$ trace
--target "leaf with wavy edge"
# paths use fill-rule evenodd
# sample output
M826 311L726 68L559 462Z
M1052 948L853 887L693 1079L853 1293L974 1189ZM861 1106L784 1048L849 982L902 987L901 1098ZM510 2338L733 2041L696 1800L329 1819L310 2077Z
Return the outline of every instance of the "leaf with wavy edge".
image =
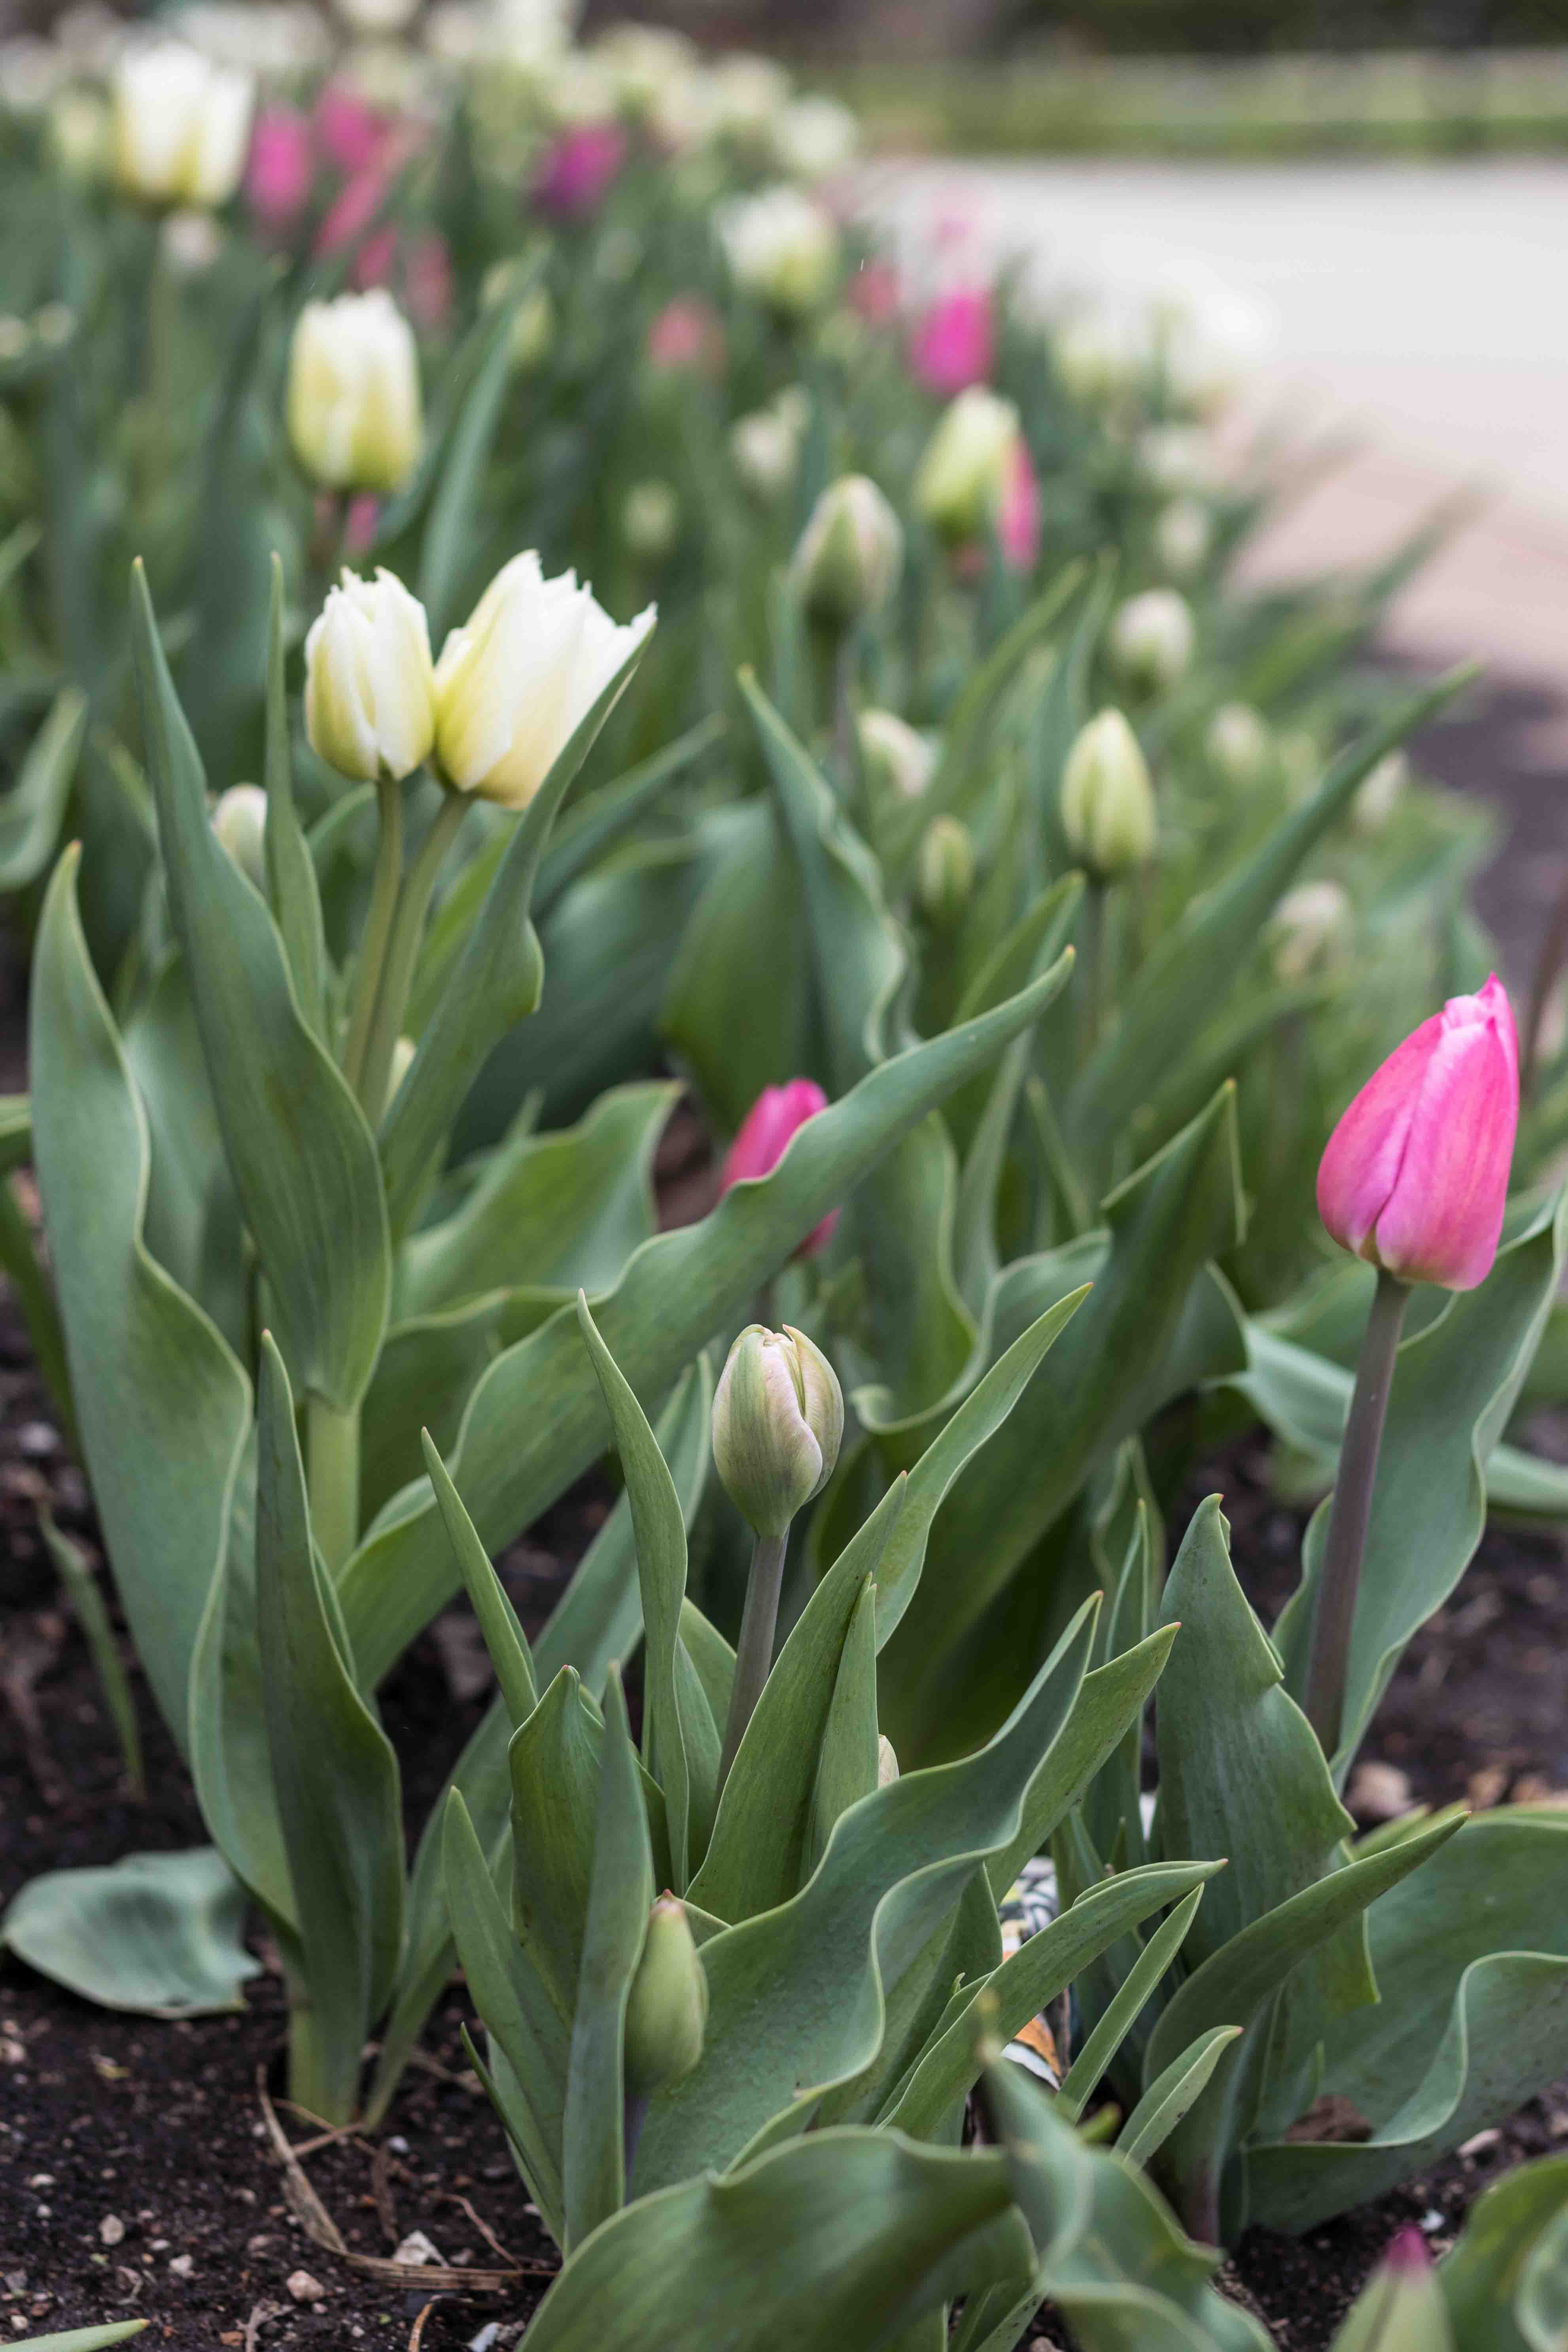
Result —
M1568 2158L1558 2156L1522 2165L1486 2191L1469 2210L1461 2236L1441 2265L1437 2277L1459 2352L1562 2352L1564 2298L1564 2215L1568 2213ZM1538 2299L1551 2286L1550 2315L1538 2310Z
M216 1847L210 1848L131 1854L110 1867L64 1869L41 1874L25 1885L0 1917L0 1947L81 1998L103 2007L168 2019L244 2009L243 1983L261 1969L244 1945L245 1893Z
M637 1253L614 1292L590 1301L604 1339L633 1389L644 1402L668 1385L713 1333L745 1314L760 1283L777 1268L889 1147L952 1087L985 1063L1033 1021L1058 983L1048 973L1013 1001L963 1028L921 1045L875 1070L847 1097L800 1128L775 1170L765 1179L736 1184L700 1223L658 1236ZM496 1360L476 1387L447 1464L487 1548L500 1549L589 1465L608 1443L608 1417L578 1335L574 1309L564 1309L536 1333ZM454 1590L455 1571L426 1481L389 1506L344 1568L340 1585L354 1654L368 1682L376 1681Z

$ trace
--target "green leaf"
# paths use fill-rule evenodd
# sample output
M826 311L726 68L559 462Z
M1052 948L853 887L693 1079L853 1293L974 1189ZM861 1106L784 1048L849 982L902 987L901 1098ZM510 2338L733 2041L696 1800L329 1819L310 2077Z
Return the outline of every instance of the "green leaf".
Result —
M58 1527L46 1503L38 1506L38 1519L45 1544L88 1645L103 1700L117 1735L131 1794L142 1801L146 1793L140 1738L133 1695L109 1614L88 1557Z
M28 1965L98 2006L163 2017L184 2017L244 2008L240 1986L261 1967L244 1946L245 1894L220 1853L211 1846L188 1851L130 1855L110 1867L64 1870L43 1874L20 1889L0 1920L0 1943Z
M429 1314L483 1293L521 1286L606 1287L617 1278L631 1255L658 1230L651 1176L654 1152L680 1088L659 1082L610 1090L574 1129L538 1136L525 1133L500 1149L456 1212L438 1224L426 1226L404 1245L397 1274L395 1309L399 1320Z
M548 1685L533 1716L512 1736L508 1753L512 1791L512 1924L525 1959L542 1987L569 2041L582 1961L601 1762L602 1729L574 1671L564 1667Z
M1563 2215L1568 2208L1568 2158L1559 2157L1521 2165L1487 2190L1469 2210L1461 2236L1441 2265L1438 2276L1458 2352L1563 2352ZM1548 2317L1540 2306L1550 2281L1556 2289Z
M149 1175L148 1131L121 1046L90 963L76 903L77 854L61 859L45 899L32 979L30 1052L37 1164L85 1456L116 1584L136 1648L164 1719L183 1753L188 1742L187 1688L191 1661L214 1572L225 1549L231 1502L250 1421L250 1382L211 1322L153 1261L142 1238Z
M529 1644L508 1596L426 1431L424 1434L424 1450L427 1472L493 1667L512 1731L521 1727L538 1705L535 1680Z
M1178 1905L1152 1937L1110 2001L1072 2063L1057 2095L1057 2111L1067 2123L1077 2123L1092 2094L1115 2060L1131 2030L1160 1986L1181 1948L1204 1895L1204 1885L1198 1885Z
M294 2095L330 2123L346 2122L356 2113L361 2048L390 1997L402 1942L404 1875L398 1767L390 1743L360 1693L334 1631L324 1575L313 1546L287 1372L270 1335L262 1335L258 1434L257 1610L268 1748L298 1914L310 2057L306 2084L300 2082L300 2021L295 2023Z
M0 1273L5 1277L14 1305L20 1311L37 1367L68 1447L79 1454L81 1443L76 1423L64 1333L53 1285L15 1182L0 1175Z
M530 2325L531 2352L650 2352L678 2344L685 2352L888 2352L920 2314L1027 2268L1027 2239L1013 2212L1002 2158L916 2147L891 2134L847 2128L816 2134L721 2178L708 2173L636 2201L577 2249Z
M103 2352L103 2348L122 2342L142 2332L152 2323L146 2319L134 2319L14 2341L12 2352Z
M605 1342L636 1393L646 1402L662 1391L710 1338L747 1313L759 1284L782 1265L885 1150L950 1088L996 1055L1032 1019L1056 982L1048 977L995 1012L897 1057L801 1129L769 1178L732 1189L700 1223L658 1236L638 1251L613 1292L591 1302ZM496 1359L473 1392L449 1466L487 1548L499 1550L596 1458L607 1444L607 1415L572 1310L562 1310L541 1330ZM367 1681L375 1682L453 1590L453 1566L431 1499L411 1498L374 1526L345 1570L341 1591L354 1653Z
M272 558L266 715L265 780L268 803L264 843L268 895L292 979L296 1001L308 1027L324 1045L327 1041L325 984L328 966L316 866L300 823L293 795L291 754L285 681L285 597L282 562L275 551Z
M684 1516L676 1486L641 1408L598 1333L582 1291L578 1293L577 1320L610 1417L629 1498L637 1554L645 1640L645 1756L663 1791L675 1875L674 1892L683 1895L690 1874L690 1790L688 1730L683 1719L679 1663L683 1651L679 1627L687 1579L687 1549Z
M31 1159L33 1151L31 1107L28 1097L24 1096L0 1096L0 1174L7 1174Z
M1152 2082L1117 2137L1117 2152L1130 2163L1144 2165L1159 2151L1204 2091L1224 2051L1242 2034L1241 2026L1214 2027L1188 2050L1180 2053Z
M876 1698L876 1588L868 1581L856 1604L843 1646L819 1752L812 1796L806 1859L802 1884L820 1862L837 1819L879 1786L879 1748Z
M569 2062L563 2131L564 2216L568 2251L623 2206L626 2191L624 2159L624 2027L627 1995L642 1948L654 1896L652 1862L640 1784L618 1675L612 1669L607 1693L589 1889Z
M535 261L517 268L515 280L488 329L489 344L449 433L424 529L417 594L426 610L433 640L438 645L456 618L455 603L472 560L483 475L515 369L511 333L519 307L541 273Z
M88 699L74 684L62 688L24 758L13 786L0 799L0 890L14 892L38 879L56 851L86 731L89 710Z
M281 939L268 909L219 845L208 820L201 760L169 678L142 570L132 572L132 624L148 770L158 804L160 836L173 921L184 952L209 1079L235 1179L265 1272L280 1346L296 1384L342 1413L357 1406L368 1384L384 1328L390 1292L390 1258L385 1206L373 1139L351 1091L300 1011Z

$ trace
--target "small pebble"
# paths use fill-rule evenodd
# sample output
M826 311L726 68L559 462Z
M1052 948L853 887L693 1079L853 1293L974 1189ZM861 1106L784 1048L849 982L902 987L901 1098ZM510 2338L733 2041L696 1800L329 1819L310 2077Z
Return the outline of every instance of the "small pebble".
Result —
M168 2266L171 2273L183 2280L188 2280L194 2274L195 2267L194 2257L187 2253L172 2258Z
M434 2262L438 2263L443 2259L424 2231L416 2230L404 2238L395 2250L392 2259L400 2265L421 2266Z
M286 2283L286 2291L292 2300L300 2304L318 2301L325 2295L325 2290L320 2282L305 2270L300 2269L290 2274Z
M99 2235L101 2242L107 2246L114 2246L122 2242L126 2234L126 2224L117 2214L110 2213L102 2218L99 2225Z

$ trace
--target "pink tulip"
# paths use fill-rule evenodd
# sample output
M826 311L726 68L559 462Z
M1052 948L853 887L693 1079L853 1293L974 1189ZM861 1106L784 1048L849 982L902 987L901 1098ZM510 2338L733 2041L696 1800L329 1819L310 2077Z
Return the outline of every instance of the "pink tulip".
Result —
M934 302L915 327L910 341L910 359L915 373L930 390L947 400L972 385L988 380L994 361L994 345L990 297L984 290L956 291Z
M365 234L385 197L385 184L379 171L368 169L347 181L323 217L316 236L315 252L320 257L358 242Z
M310 126L305 117L294 109L279 105L264 109L256 123L247 173L247 194L253 215L264 228L276 234L287 231L309 202L314 175Z
M452 310L454 292L452 265L446 239L437 231L429 231L415 238L409 248L405 266L405 288L407 309L416 326L427 332L438 331L446 323Z
M315 112L315 132L324 156L338 172L349 177L365 171L381 162L388 128L382 117L352 91L341 85L331 85L320 95Z
M771 1173L799 1129L827 1108L827 1098L820 1087L806 1077L798 1077L780 1086L767 1086L752 1105L724 1159L719 1177L721 1194L738 1181L762 1178ZM802 1243L795 1255L813 1255L827 1244L840 1214L835 1209Z
M1038 559L1041 535L1041 517L1038 482L1026 442L1021 433L1015 441L997 520L997 533L1005 562L1012 572L1032 573Z
M649 365L659 373L694 373L715 378L722 373L725 359L725 338L721 322L711 306L700 294L684 293L672 298L655 318L649 329L647 350Z
M343 521L342 552L345 559L357 562L367 555L374 543L380 518L381 502L374 495L361 492L351 500ZM330 520L331 507L330 499L327 503L327 515Z
M901 298L899 272L893 265L882 260L863 260L850 280L847 292L850 308L870 326L884 326L897 315Z
M547 210L564 217L582 218L595 212L619 173L626 155L626 137L619 126L612 122L582 125L563 133L549 150L532 184L533 199Z
M1327 1230L1341 1244L1405 1282L1427 1282L1462 1292L1479 1286L1492 1266L1501 1229L1519 1113L1519 1051L1514 1019L1505 989L1494 974L1479 994L1457 996L1414 1031L1367 1082L1339 1121L1322 1158L1316 1186L1319 1213Z
M365 238L356 257L353 273L355 285L361 291L387 285L391 280L398 255L398 233L389 224L378 229Z

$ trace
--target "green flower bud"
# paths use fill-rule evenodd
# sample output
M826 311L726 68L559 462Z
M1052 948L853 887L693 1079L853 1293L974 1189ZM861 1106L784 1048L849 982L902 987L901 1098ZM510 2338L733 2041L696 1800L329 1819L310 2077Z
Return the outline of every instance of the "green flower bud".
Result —
M1409 781L1410 771L1407 754L1396 749L1378 761L1354 793L1349 808L1352 825L1356 832L1370 835L1379 833L1388 824Z
M1111 880L1148 860L1155 845L1157 824L1155 803L1147 766L1136 736L1121 711L1112 709L1101 712L1079 732L1064 766L1059 807L1064 834L1073 856L1100 881Z
M1323 878L1303 882L1286 893L1275 908L1267 930L1276 978L1287 984L1300 981L1333 960L1336 951L1348 938L1352 919L1352 903L1342 887L1332 879Z
M1418 2231L1409 2227L1399 2233L1355 2303L1334 2342L1333 2352L1453 2352L1455 2341L1445 2299L1431 2258Z
M1230 701L1215 711L1205 733L1205 747L1208 762L1222 781L1234 787L1244 788L1258 782L1267 772L1274 757L1272 736L1266 721L1249 705Z
M649 562L658 562L669 554L678 541L681 521L679 498L672 484L661 478L650 478L634 485L626 495L622 512L622 533L627 547L635 556Z
M805 607L816 618L841 625L884 608L895 591L902 567L904 536L898 517L884 495L868 477L853 474L831 483L817 500L795 550L791 571Z
M1114 614L1109 634L1109 653L1118 672L1144 692L1152 693L1166 689L1177 682L1191 667L1195 649L1195 627L1191 609L1183 596L1173 589L1152 589L1129 599Z
M668 1891L652 1906L642 1952L627 1997L624 2042L626 2087L629 2095L645 2098L690 2074L701 2058L709 2003L707 1979L682 1903Z
M935 740L918 731L893 712L868 709L858 715L858 734L862 767L873 797L879 793L890 799L917 800L931 779L940 751Z
M983 386L973 385L959 394L942 416L920 461L912 488L917 509L937 529L952 538L963 539L984 531L998 516L1021 427L1017 407Z
M248 881L265 897L267 889L264 845L268 798L261 787L245 782L228 788L219 797L213 814L213 827L226 851Z
M827 1359L805 1335L789 1326L777 1333L752 1324L734 1341L718 1383L711 1412L714 1461L727 1493L757 1536L782 1537L796 1512L825 1486L837 1462L843 1432L844 1406L838 1381Z
M929 919L942 929L951 929L957 923L968 903L973 886L975 864L973 844L967 829L957 818L946 815L937 817L928 828L920 846L916 881L921 906Z

